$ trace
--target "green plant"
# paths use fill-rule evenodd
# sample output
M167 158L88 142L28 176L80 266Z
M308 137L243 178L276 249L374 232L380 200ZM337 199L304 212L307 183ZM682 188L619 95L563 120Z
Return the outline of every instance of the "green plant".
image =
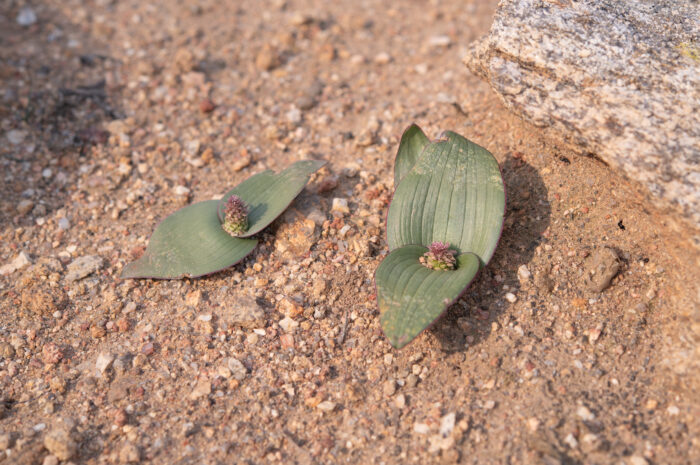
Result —
M234 265L243 259L256 247L258 240L251 237L266 227L284 211L305 186L311 175L323 166L326 162L309 160L297 162L278 174L268 170L250 177L228 192L219 200L204 201L187 206L169 216L156 228L142 257L126 266L121 273L121 278L149 278L176 279L186 277L198 277L216 272Z
M418 126L412 125L403 134L395 161L394 180L396 187L387 218L387 240L390 252L377 269L375 278L381 327L392 345L397 348L403 347L434 322L466 289L482 267L489 262L500 238L505 208L505 190L497 161L487 150L453 132L446 131L441 139L432 143Z

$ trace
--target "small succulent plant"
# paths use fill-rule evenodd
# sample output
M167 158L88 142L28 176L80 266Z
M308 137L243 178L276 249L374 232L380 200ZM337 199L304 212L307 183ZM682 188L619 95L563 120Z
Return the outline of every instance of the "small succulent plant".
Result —
M268 170L250 177L228 192L219 200L202 201L185 207L175 212L160 223L154 232L144 253L139 259L127 265L122 272L121 278L144 278L177 279L187 277L195 278L219 271L234 265L251 253L259 241L251 237L266 227L284 211L305 186L311 175L324 165L323 161L306 160L295 163L278 174Z
M505 190L498 163L490 152L453 132L448 131L438 140L432 143L418 126L412 125L403 133L395 161L394 176L395 190L387 218L387 240L390 252L378 267L375 278L381 327L392 345L397 348L403 347L434 322L466 289L482 267L490 261L500 237L505 209Z

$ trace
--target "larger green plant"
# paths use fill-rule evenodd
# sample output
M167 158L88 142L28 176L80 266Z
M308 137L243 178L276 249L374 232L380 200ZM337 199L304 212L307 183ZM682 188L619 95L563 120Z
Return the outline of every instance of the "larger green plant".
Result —
M395 191L387 219L387 236L390 252L377 269L375 278L381 326L392 345L398 348L403 347L437 319L466 289L481 268L491 259L501 234L505 205L504 185L497 162L490 152L456 133L448 131L437 141L431 142L418 126L412 125L403 133L395 163Z

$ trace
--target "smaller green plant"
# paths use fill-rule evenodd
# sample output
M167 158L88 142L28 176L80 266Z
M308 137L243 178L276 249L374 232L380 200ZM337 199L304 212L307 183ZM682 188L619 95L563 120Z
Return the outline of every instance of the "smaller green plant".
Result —
M323 161L306 160L295 163L278 174L268 170L251 177L229 191L221 199L200 202L184 207L166 218L155 230L143 255L137 260L127 265L121 273L121 278L148 278L167 279L194 278L217 272L234 265L251 253L259 241L251 237L261 231L279 216L303 189L312 174L325 165Z
M500 237L505 207L505 190L497 161L487 150L453 132L447 132L437 141L431 142L418 126L412 125L403 134L395 161L394 182L396 187L387 217L387 240L390 252L378 267L375 276L381 327L392 345L397 348L403 347L440 317L443 312L462 295L482 267L489 263Z

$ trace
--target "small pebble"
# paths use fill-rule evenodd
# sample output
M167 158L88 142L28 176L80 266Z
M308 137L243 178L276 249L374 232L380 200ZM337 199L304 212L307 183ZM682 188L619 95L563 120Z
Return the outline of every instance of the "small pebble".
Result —
M505 297L506 300L511 303L515 303L517 301L517 297L512 293L511 292L507 292L504 297Z
M24 6L26 7L21 8L16 18L16 22L21 26L26 27L33 25L37 22L37 16L33 9L28 6Z
M48 450L59 459L63 461L69 460L71 458L77 453L77 444L72 438L69 432L63 429L54 429L45 435L43 443L47 450Z
M430 426L424 423L418 423L418 422L414 424L413 430L415 433L422 434L426 434L430 432Z
M216 107L214 103L209 99L204 99L200 101L199 106L201 112L204 113L209 113L213 111Z
M350 212L347 199L341 198L334 198L332 201L332 207L331 211L334 213L338 213L342 215L350 214Z
M441 47L448 47L453 43L449 36L445 35L438 35L436 36L432 36L428 41L428 46L438 48Z
M245 379L247 375L247 369L237 358L230 357L227 361L227 367L230 371L232 375L236 380L241 381Z
M279 54L273 47L268 44L265 44L258 53L255 59L255 63L257 68L264 71L270 71L277 67L281 64L281 59Z
M173 188L173 190L174 194L180 196L185 196L189 194L191 190L187 187L182 185L178 185Z
M578 442L576 438L570 433L565 437L564 441L570 448L575 449L578 447Z
M637 455L635 455L630 457L628 461L630 465L648 465L648 463L646 459L641 456Z
M522 284L528 282L531 276L531 273L526 265L522 264L518 269L517 273L518 277Z
M27 214L32 211L34 207L34 203L33 201L28 199L24 199L19 202L16 207L18 214L22 215L22 216Z
M374 61L376 64L383 65L387 64L392 60L391 56L387 53L385 52L381 52L375 56Z
M439 432L444 438L451 434L455 426L456 420L456 413L452 412L443 416L441 420Z
M120 462L125 464L128 463L139 463L141 459L141 456L139 448L131 442L128 441L122 445L118 453Z
M587 407L583 406L579 406L576 411L577 414L582 420L587 421L591 421L595 419L595 416Z
M113 362L115 357L111 353L107 353L103 352L98 355L96 362L96 367L99 372L103 374L109 369Z
M331 412L335 409L336 405L337 404L331 401L323 401L318 404L316 408L317 408L322 411L327 412Z
M299 326L298 322L289 317L286 317L278 322L279 326L286 332L291 332Z
M394 379L388 379L383 385L383 392L386 397L389 397L394 395L396 391L396 383Z

